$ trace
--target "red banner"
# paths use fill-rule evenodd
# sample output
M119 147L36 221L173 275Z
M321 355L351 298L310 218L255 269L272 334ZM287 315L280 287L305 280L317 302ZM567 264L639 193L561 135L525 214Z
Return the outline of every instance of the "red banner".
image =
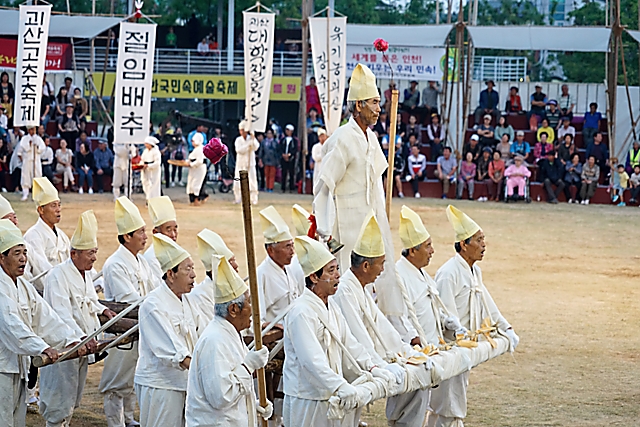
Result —
M69 43L48 42L45 68L48 71L57 71L70 69L70 62L71 47ZM0 38L0 67L12 68L16 68L16 62L18 41L16 39Z

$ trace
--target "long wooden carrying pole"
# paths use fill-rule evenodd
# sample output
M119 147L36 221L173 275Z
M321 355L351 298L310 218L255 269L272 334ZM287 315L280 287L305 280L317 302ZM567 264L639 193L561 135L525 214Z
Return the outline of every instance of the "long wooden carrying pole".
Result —
M389 220L391 213L391 204L394 182L395 145L397 125L397 116L399 92L397 89L393 89L391 99L391 109L388 113L390 118L389 133L388 164L387 177L386 200L386 212Z
M248 173L245 169L239 172L241 190L243 215L244 223L245 241L249 280L249 284L251 300L253 330L256 350L260 350L263 346L262 341L259 300L254 244L253 229ZM265 407L267 403L265 372L264 368L256 370L256 375L258 382L258 386L259 402L261 407ZM268 427L267 420L262 419L262 427Z

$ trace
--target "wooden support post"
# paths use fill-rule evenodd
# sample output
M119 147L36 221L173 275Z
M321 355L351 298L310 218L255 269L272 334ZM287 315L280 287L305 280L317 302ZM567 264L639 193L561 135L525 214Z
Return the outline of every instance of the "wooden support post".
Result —
M399 92L397 89L393 89L391 98L390 119L389 137L388 160L386 198L386 211L388 219L390 219L391 211L391 203L394 181L394 174L393 176L395 159L395 144L397 125L397 120L398 104Z
M242 205L244 224L246 254L249 277L249 283L252 313L252 323L255 342L255 349L259 350L263 347L262 337L258 288L256 266L251 207L248 171L242 169L239 173L240 180ZM265 407L267 403L265 372L264 368L256 370L256 375L258 382L258 388L259 402L261 407ZM262 427L268 427L267 421L262 419Z

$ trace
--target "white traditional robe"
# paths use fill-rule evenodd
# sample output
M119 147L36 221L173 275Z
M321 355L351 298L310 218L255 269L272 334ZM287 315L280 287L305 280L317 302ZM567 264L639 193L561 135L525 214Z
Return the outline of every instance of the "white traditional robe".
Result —
M197 196L199 195L200 191L207 173L207 169L206 158L203 152L203 145L195 146L191 153L189 153L188 159L190 163L186 190L187 194L193 194Z
M35 177L42 177L41 154L45 151L46 147L43 140L36 134L32 136L27 134L21 140L19 144L19 154L22 160L21 187L32 188L32 182Z
M311 154L314 161L313 178L313 186L315 187L320 178L322 164L323 156L323 144L319 143L314 144L311 151Z
M100 392L105 394L105 413L107 417L108 427L118 427L133 420L133 412L135 408L134 379L135 369L138 357L138 342L134 342L132 350L109 349L109 354L104 362L104 367L99 387ZM141 254L134 255L121 244L116 251L107 259L103 267L105 299L109 301L132 303L152 291L155 287L150 269L146 261Z
M337 254L342 274L349 269L351 252L355 246L363 222L367 214L373 209L384 239L386 257L383 272L375 282L381 310L388 316L402 316L405 310L403 301L396 282L393 254L394 254L392 236L386 214L382 175L388 165L376 136L369 128L366 136L352 117L348 123L337 129L324 144L322 150L325 154L319 180L314 186L314 200L313 205L319 233L323 235L331 235L346 246Z
M30 271L30 276L33 277L41 273L49 270L53 267L69 259L70 255L70 240L63 230L55 226L55 231L50 227L39 217L37 222L25 232L24 237L25 242L28 252ZM38 290L42 291L46 277L42 277L33 283Z
M249 186L251 197L251 204L258 204L258 186L256 168L255 154L258 150L260 146L259 141L254 137L248 134L246 139L239 135L235 141L236 156L235 173L235 180L233 185L233 189L236 203L241 203L241 192L239 178L239 174L240 170L248 170Z
M184 302L165 284L153 290L141 305L139 312L139 356L134 380L140 406L140 423L146 427L184 426L184 408L187 388L188 370L179 365L185 358L191 357L197 338L196 327L190 311Z
M255 409L255 395L252 375L242 365L248 349L237 330L226 319L215 316L196 344L189 372L186 408L186 427L257 427L257 417Z
M304 288L304 276L300 277L300 273L293 265L293 261L283 269L278 266L268 255L257 269L259 297L260 301L261 322L270 322L280 315L302 292Z
M46 278L44 292L44 298L63 321L77 332L78 336L86 336L100 328L100 323L97 316L107 308L99 303L90 271L86 272L84 278L70 259L53 268ZM61 426L63 422L69 423L75 408L79 406L85 384L89 361L94 358L92 354L88 357L83 357L58 363L40 369L40 412L48 423Z
M283 415L285 425L289 427L313 426L318 427L357 427L359 418L355 410L340 421L327 420L328 400L338 388L358 377L361 370L369 371L374 365L367 351L351 333L343 316L331 296L327 305L315 294L306 288L301 297L296 300L285 321L284 345L286 357L283 369L283 376L285 399ZM341 348L334 340L334 336L338 338L360 366L354 367Z
M162 156L157 146L153 146L151 149L145 148L141 155L141 161L146 167L141 172L141 179L144 192L147 200L161 196Z
M19 277L16 284L0 267L0 397L0 425L12 427L24 426L26 414L26 384L31 356L40 355L45 349L52 347L60 350L82 338L65 323L37 292L29 282Z
M157 287L164 283L162 279L163 275L162 269L160 263L157 259L155 253L153 244L151 244L148 249L144 252L143 256L147 262L149 266L155 286L153 287Z
M185 305L188 305L190 309L196 326L197 336L201 337L208 325L215 316L215 310L214 289L215 283L209 276L205 276L205 279L199 284L194 287L191 292L183 296Z
M113 193L115 198L119 197L120 193L120 187L125 186L125 194L128 194L128 181L130 165L130 159L134 157L137 153L135 146L127 144L119 144L115 143L113 146L114 154L113 179Z

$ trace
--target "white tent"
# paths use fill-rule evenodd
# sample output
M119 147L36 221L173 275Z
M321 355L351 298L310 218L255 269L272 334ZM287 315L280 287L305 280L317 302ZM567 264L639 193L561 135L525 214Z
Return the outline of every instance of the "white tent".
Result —
M375 25L347 24L347 44L358 45L371 45L377 38L382 38L388 42L393 46L428 47L441 47L445 46L447 37L453 27L453 24L437 25L405 25L401 26L391 25Z
M66 37L82 39L90 39L94 38L103 32L119 24L123 18L113 17L87 16L79 16L57 15L55 14L51 16L49 37ZM14 36L18 34L19 14L19 10L0 10L0 35L10 35Z
M467 26L475 48L484 48L510 50L539 50L562 51L605 52L609 50L610 29L603 27L550 27L528 26Z

